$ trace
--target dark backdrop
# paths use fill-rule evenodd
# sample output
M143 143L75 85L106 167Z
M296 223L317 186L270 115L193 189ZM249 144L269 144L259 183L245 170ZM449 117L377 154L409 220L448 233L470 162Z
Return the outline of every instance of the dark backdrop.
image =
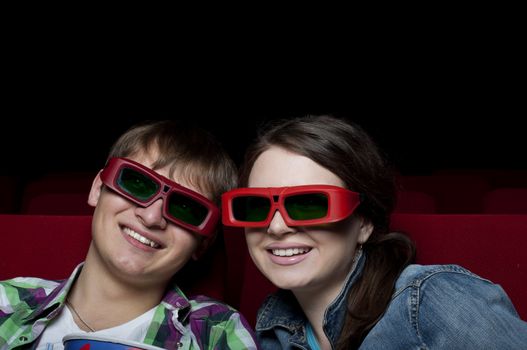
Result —
M260 110L256 108L178 109L165 108L161 111L146 107L123 106L119 108L93 105L86 107L55 108L45 107L6 115L2 128L1 146L2 162L0 174L39 174L49 172L78 171L89 171L101 168L112 142L131 125L145 119L185 118L195 120L199 125L217 135L238 164L242 160L244 148L254 137L258 127L273 119L294 117L306 114L329 113L354 120L365 128L375 139L395 166L404 174L425 174L439 169L452 168L491 169L527 169L526 161L527 139L524 134L521 118L515 111L495 100L494 105L488 101L480 100L459 104L445 101L441 107L399 103L382 109L373 105L370 110L349 108L345 111L319 108L276 110ZM481 103L477 106L467 106L473 103Z
M372 134L398 168L405 173L425 173L444 168L484 168L525 169L527 142L523 125L526 114L524 85L526 80L521 20L514 20L515 11L508 8L503 16L492 6L488 15L477 14L478 7L467 12L445 8L447 15L431 16L440 8L407 17L387 16L395 22L379 20L355 28L332 18L330 27L303 24L297 31L281 31L269 37L267 24L259 26L266 35L253 37L242 27L234 26L224 33L226 22L210 28L197 38L189 34L195 29L184 26L183 34L172 28L166 33L171 37L155 45L157 36L134 32L135 24L122 29L95 34L90 26L81 25L82 32L66 26L37 25L31 30L24 25L17 26L6 36L0 117L0 174L97 169L101 167L112 142L132 124L142 119L191 118L218 135L237 162L258 125L266 120L312 113L331 113L354 119Z

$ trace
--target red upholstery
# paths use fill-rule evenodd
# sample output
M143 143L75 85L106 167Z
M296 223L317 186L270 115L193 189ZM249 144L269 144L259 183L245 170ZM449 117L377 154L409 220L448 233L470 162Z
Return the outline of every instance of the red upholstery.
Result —
M0 215L0 239L2 243L2 256L0 260L0 280L21 276L28 277L40 277L50 279L61 279L69 277L75 266L84 260L91 238L91 216L45 216L13 215Z
M476 175L455 175L450 175L411 176L399 176L398 180L402 191L417 191L427 193L435 199L437 213L481 213L482 205L482 197L490 188L488 181L483 177Z
M500 214L504 213L511 214L527 214L527 188L500 188L489 192L484 196L483 203L483 213L489 213Z
M485 178L492 188L511 187L522 187L527 188L527 170L514 169L463 169L458 168L454 169L444 169L434 172L434 175L465 175L476 176Z
M4 175L0 177L0 213L11 213L16 212L17 208L17 200L16 202L19 180L17 177Z
M394 230L405 231L416 243L418 251L417 264L458 264L502 286L513 302L522 319L527 319L527 287L525 283L527 276L527 215L433 215L411 214L393 214L392 226ZM238 308L247 318L254 325L257 310L265 296L276 289L268 280L259 273L246 251L246 245L242 230L230 228L225 234L229 269L230 281L228 293L229 301Z
M94 210L95 209L87 204L88 197L88 193L42 193L28 198L24 205L23 213L29 214L50 215L92 215Z
M22 213L27 214L52 215L91 215L94 209L88 205L87 201L92 182L96 174L92 173L66 173L49 175L32 181L27 184L22 197Z
M525 252L527 248L527 215L426 215L398 214L393 216L391 229L404 231L416 242L417 250L417 262L423 264L458 264L481 276L501 285L510 297L523 320L527 319L527 283L527 256Z
M401 213L436 213L436 206L434 198L430 195L426 193L417 191L399 191L398 193L397 204L394 212Z
M257 310L265 297L277 288L263 276L254 264L248 252L243 228L238 228L230 227L225 229L225 242L228 259L227 264L228 273L227 278L228 287L226 301L231 305L238 309L247 319L253 327L255 323Z
M226 253L228 257L227 262L227 271L226 282L227 286L226 293L226 301L232 306L239 309L242 289L246 273L245 274L246 265L253 263L249 256L245 239L244 230L243 228L235 227L224 227L224 237ZM262 299L255 299L255 302ZM268 282L265 278L264 282Z
M91 216L54 216L32 215L0 215L0 238L2 245L0 264L0 280L16 277L39 277L49 279L63 279L69 277L74 268L85 259L91 239ZM183 290L188 294L203 294L218 299L224 299L226 264L225 250L222 245L215 245L203 258L206 269L202 269L202 264L192 264L184 272L191 280L184 284Z
M520 187L527 188L527 170L497 170L492 173L492 175L489 180L493 188L506 187Z

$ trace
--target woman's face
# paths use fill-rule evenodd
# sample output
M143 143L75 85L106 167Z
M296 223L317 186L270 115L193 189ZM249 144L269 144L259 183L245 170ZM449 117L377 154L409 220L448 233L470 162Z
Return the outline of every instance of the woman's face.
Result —
M280 288L296 291L315 292L321 289L339 291L352 265L357 243L365 242L371 232L371 225L364 223L362 219L354 216L337 223L312 226L304 226L290 227L285 224L280 214L277 210L269 226L262 228L246 228L246 238L251 256L256 265L268 279ZM278 187L323 184L345 187L343 181L333 173L308 158L277 147L272 147L259 156L250 172L248 187Z

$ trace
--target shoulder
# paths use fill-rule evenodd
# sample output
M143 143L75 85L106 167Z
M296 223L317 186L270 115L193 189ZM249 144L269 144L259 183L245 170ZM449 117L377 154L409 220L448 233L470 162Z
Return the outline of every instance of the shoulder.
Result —
M251 327L245 318L237 310L225 303L202 295L198 295L188 299L191 307L189 312L188 319L191 329L196 330L201 330L197 333L202 333L202 336L207 335L208 339L201 340L209 343L210 348L233 349L257 349L255 335Z
M237 311L227 304L223 302L207 296L203 295L195 295L197 296L192 296L188 298L190 304L193 311L203 310L203 312L224 312Z
M295 309L299 306L297 300L292 292L288 290L278 289L265 297L259 308L259 312L274 310L279 311L292 311L289 309Z
M458 265L414 265L416 264L408 266L403 270L398 279L395 286L396 294L409 287L421 287L425 284L433 283L439 283L457 280L465 280L474 283L488 283L493 284L489 280L485 279Z
M188 300L190 304L190 317L194 319L202 319L215 322L228 320L232 318L239 318L240 314L236 309L225 303L209 297L202 295L198 295L190 298Z
M256 330L258 332L263 332L278 327L285 328L293 332L305 323L305 315L292 292L288 290L278 289L278 290L267 296L260 306L257 313Z
M27 277L19 277L7 280L0 281L0 293L3 294L9 291L20 291L22 296L28 293L21 293L24 291L38 290L40 294L44 293L46 296L57 287L60 283L60 281L47 280L39 278Z
M489 280L481 277L458 265L409 265L401 274L396 283L393 299L397 299L401 295L406 295L414 309L423 311L429 309L437 313L445 312L450 306L458 310L463 305L483 303L478 307L489 307L498 305L512 314L517 315L515 310L504 290L498 285L493 283Z
M500 344L515 344L526 340L527 330L527 324L519 318L509 298L500 286L457 265L410 265L401 274L396 284L396 288L390 307L392 311L399 310L399 315L404 314L416 335L424 344L478 344L486 346Z
M37 278L25 277L19 277L8 280L0 281L0 312L7 314L13 313L17 304L25 305L27 307L41 303L46 299L59 284L59 282Z

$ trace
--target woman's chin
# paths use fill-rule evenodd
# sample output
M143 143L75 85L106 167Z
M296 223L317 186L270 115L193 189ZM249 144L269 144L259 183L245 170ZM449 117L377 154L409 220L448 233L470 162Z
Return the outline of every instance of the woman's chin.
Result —
M272 276L274 277L269 279L275 286L281 289L294 290L298 289L302 289L308 286L308 281L298 279L299 276Z

